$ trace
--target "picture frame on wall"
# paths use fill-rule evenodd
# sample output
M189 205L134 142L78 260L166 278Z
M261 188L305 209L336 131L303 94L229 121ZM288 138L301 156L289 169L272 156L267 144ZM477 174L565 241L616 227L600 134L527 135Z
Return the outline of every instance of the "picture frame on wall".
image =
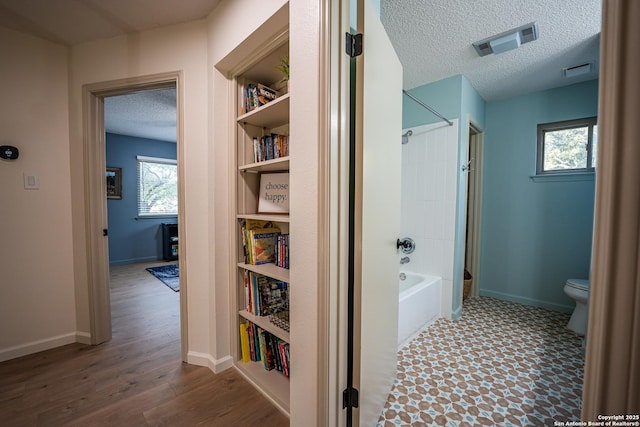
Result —
M122 169L117 167L106 167L106 187L107 199L122 199Z
M278 172L276 173L261 173L260 178L258 209L258 213L289 214L289 172Z

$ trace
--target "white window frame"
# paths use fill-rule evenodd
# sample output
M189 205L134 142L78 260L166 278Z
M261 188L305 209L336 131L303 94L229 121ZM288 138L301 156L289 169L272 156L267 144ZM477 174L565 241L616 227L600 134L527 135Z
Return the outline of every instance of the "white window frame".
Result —
M593 166L593 132L594 128L597 124L597 117L591 117L587 118L541 124L538 125L537 140L536 176L571 174L579 174L587 172L592 172L596 169ZM588 138L586 150L587 152L587 166L583 168L544 170L544 162L545 136L547 132L557 131L584 127L588 127Z
M178 203L177 187L176 190L176 208L175 212L165 212L159 213L141 212L141 163L151 163L171 165L177 166L177 160L164 158L152 157L138 155L136 156L137 164L137 178L136 183L137 205L137 214L139 218L177 217L178 213Z

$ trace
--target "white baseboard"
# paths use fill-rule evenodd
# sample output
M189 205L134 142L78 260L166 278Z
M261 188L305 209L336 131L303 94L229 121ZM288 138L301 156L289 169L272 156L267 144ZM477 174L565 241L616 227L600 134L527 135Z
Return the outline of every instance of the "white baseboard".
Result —
M20 357L47 350L69 344L78 342L78 335L82 333L75 332L60 335L15 346L3 349L0 349L0 362Z
M89 345L92 345L91 339L91 335L89 333L76 331L75 335L77 344L78 343Z
M539 307L554 311L571 313L575 307L569 305L559 304L547 301L523 297L511 294L480 289L480 295L491 297L498 299L505 300L531 306Z
M451 319L453 320L457 320L461 317L462 313L462 306L461 306L456 309L456 310L452 312Z
M233 363L231 356L226 356L218 360L214 359L210 354L195 352L191 351L187 353L187 363L199 366L204 366L209 368L215 373L219 373L231 367Z

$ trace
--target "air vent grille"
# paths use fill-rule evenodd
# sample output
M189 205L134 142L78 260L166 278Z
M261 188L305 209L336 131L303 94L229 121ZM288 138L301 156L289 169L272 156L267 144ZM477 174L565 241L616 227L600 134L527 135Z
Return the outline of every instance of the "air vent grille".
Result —
M593 68L593 63L585 63L583 64L576 65L569 67L563 69L563 76L566 78L571 78L590 73Z
M498 54L508 50L514 49L521 45L538 39L538 32L537 23L533 22L532 23L504 32L480 41L473 43L473 46L480 57L494 53ZM493 50L491 44L496 44L496 40L514 39L513 40L519 39L519 43L510 43L512 49L501 49Z

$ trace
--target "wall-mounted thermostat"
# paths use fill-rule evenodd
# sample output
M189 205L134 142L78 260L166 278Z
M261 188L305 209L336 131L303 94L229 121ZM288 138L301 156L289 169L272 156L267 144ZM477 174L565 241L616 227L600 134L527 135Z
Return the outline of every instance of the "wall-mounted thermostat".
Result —
M0 146L0 158L11 160L16 160L19 156L19 151L17 147L5 145L1 145L3 146Z

